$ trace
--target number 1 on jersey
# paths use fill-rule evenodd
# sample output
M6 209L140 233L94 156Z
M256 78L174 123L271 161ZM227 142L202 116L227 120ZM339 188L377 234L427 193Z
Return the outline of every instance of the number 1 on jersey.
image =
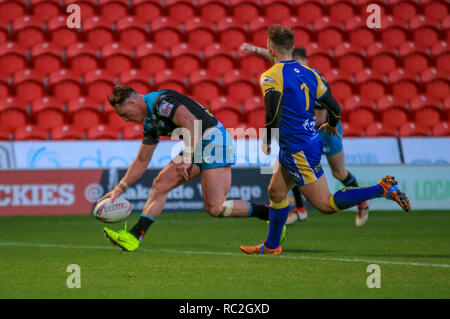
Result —
M306 110L309 110L310 105L309 96L309 89L305 83L302 83L301 88L303 90L305 90L306 107Z

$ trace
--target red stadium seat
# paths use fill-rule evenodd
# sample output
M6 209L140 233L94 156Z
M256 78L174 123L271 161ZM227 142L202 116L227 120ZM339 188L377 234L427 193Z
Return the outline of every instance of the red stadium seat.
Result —
M425 7L423 8L425 15L426 15L436 20L442 20L448 17L448 2L446 3L445 1L441 0L421 0L421 5Z
M0 141L7 141L11 140L11 132L8 130L1 128L0 129Z
M43 95L45 90L44 85L44 76L37 72L32 69L25 69L15 73L13 79L15 94L24 100L30 102L35 99Z
M244 73L237 69L229 71L223 75L223 79L227 94L233 97L236 101L242 102L247 99L253 96L255 90L256 84L252 80L250 76Z
M151 88L150 83L150 79L149 75L139 70L134 69L130 69L123 72L120 76L120 83L127 85L131 87L137 92L140 94L146 94L149 92Z
M116 21L122 18L127 15L128 11L128 0L98 0L98 7L99 5L101 15L108 19L112 22Z
M441 122L432 128L432 135L436 137L439 137L450 136L450 126L448 122Z
M26 124L27 122L27 109L26 102L20 99L13 97L8 97L0 100L0 127L5 130L11 131L17 128Z
M125 127L129 126L133 126L133 123L129 123L119 116L111 106L106 107L106 111L104 110L103 114L102 114L106 121L108 127L112 128L115 130L122 131Z
M444 100L448 96L450 95L449 79L448 74L438 69L434 68L430 68L421 73L422 84L425 85L425 91L428 96L434 97L440 100Z
M155 74L167 68L166 59L166 55L165 50L157 46L153 43L148 42L140 45L136 49L136 59L138 62L140 69L144 72L148 74Z
M397 69L389 73L388 78L389 85L391 86L394 95L401 99L406 100L410 100L416 96L417 96L418 92L417 76L403 69Z
M238 54L239 58L239 67L242 71L251 75L259 78L260 75L264 72L271 67L271 65L269 61L256 54L246 54L240 53Z
M445 41L441 41L432 46L431 51L431 55L434 60L435 60L435 64L436 68L444 71L448 73L450 73L450 49L449 44Z
M241 139L258 138L259 136L259 130L257 130L251 127L249 127L244 123L236 123L234 127L228 128L227 129L227 130L233 139L238 138L236 139Z
M240 21L232 17L225 17L217 22L217 30L220 41L221 44L230 48L234 49L238 49L241 44L246 41L246 35L247 33Z
M26 4L24 1L18 0L0 0L0 21L4 21L8 23L13 21L15 19L24 15L25 15L26 9Z
M33 16L27 15L16 18L13 23L13 33L14 33L18 43L25 48L29 48L35 44L44 41L44 34L43 25L42 21Z
M207 70L200 69L194 72L190 76L189 81L191 89L192 94L200 103L205 104L209 104L209 102L219 97L221 88L219 80L219 76L212 74Z
M70 118L70 122L78 129L83 131L100 123L100 117L99 104L95 101L88 97L82 96L69 101L67 105L67 112Z
M343 74L337 69L331 69L326 72L323 75L326 80L330 86L334 96L337 101L341 103L351 96L353 92L353 85L350 77Z
M344 113L350 124L365 128L376 120L375 110L373 106L373 102L366 98L361 96L352 96L346 99L344 103Z
M222 19L227 15L228 5L227 0L197 0L197 6L200 13L200 17L205 20L209 22L214 23Z
M162 15L162 13L161 0L134 0L133 3L133 8L138 18L146 23L151 22Z
M58 0L30 0L30 7L31 11L34 16L39 17L39 19L43 21L47 21L53 17L58 16L61 12L61 5L60 7L61 2Z
M310 43L311 41L311 30L306 26L304 24L299 18L295 17L290 17L290 18L283 21L283 26L291 28L294 31L295 35L295 39L294 45L298 47L304 47Z
M10 96L11 92L9 82L9 76L0 74L0 99L2 99L8 96Z
M184 32L186 33L187 41L190 45L198 49L203 49L208 46L214 43L215 39L215 36L212 23L209 23L203 20L198 17L195 17L184 22Z
M9 37L8 32L8 23L5 22L7 21L0 21L0 43L7 41L8 37Z
M325 3L326 6L329 7L329 15L331 19L338 21L343 22L347 21L353 17L355 13L355 7L352 0L326 0Z
M262 9L264 13L265 16L270 20L274 22L281 22L287 19L291 15L290 6L290 1L288 0L262 0L261 3Z
M143 137L143 129L142 125L138 124L135 124L131 126L126 126L122 131L122 138L125 140L141 140Z
M122 72L131 68L132 66L132 50L125 46L120 45L120 43L115 42L113 43L109 43L102 47L102 60L105 67L106 71L114 75L120 74Z
M105 18L101 16L91 16L83 20L82 26L84 35L85 34L87 41L93 48L97 49L108 43L113 42L113 32L111 22Z
M27 61L27 50L15 42L4 42L0 44L0 74L10 75L25 68Z
M329 48L333 48L343 42L343 33L340 27L340 23L333 20L328 16L323 16L314 22L314 29L317 35L317 39L321 46Z
M83 131L79 130L77 127L70 125L65 124L65 125L58 126L52 129L50 135L52 140L82 140L83 138Z
M368 68L362 70L355 75L356 85L358 86L360 95L364 96L373 101L378 100L384 96L386 91L385 86L384 78L383 74L375 72Z
M431 128L441 122L441 110L439 101L437 99L424 95L420 95L411 100L411 110L414 114L414 118L416 123L423 126Z
M430 47L439 41L439 23L433 19L429 17L422 15L418 15L410 21L410 26L413 36L414 42L421 44L425 46Z
M231 70L235 67L235 58L232 50L218 43L209 46L205 48L204 53L204 57L207 68L211 72L220 75L225 73Z
M392 0L388 3L393 6L392 7L392 13L395 18L407 22L411 20L416 16L419 11L419 7L416 1L410 0L396 0L392 1Z
M66 54L66 61L72 72L78 76L84 75L87 72L98 67L97 55L97 51L93 48L87 43L83 42L76 42L67 47Z
M157 90L166 89L171 89L177 91L181 93L184 93L186 89L185 85L185 81L183 76L169 69L165 70L164 70L157 73L154 78L155 82L155 87Z
M359 16L355 16L347 20L346 25L346 30L349 37L350 42L356 45L363 47L367 47L371 45L375 42L375 34L373 30L367 27L367 22Z
M85 82L84 83L87 89L87 95L91 98L100 102L104 102L109 94L110 95L114 86L114 76L107 71L103 69L96 69L86 73L84 77Z
M54 47L51 43L47 42L42 42L44 43L39 43L33 46L31 50L31 59L33 66L34 70L44 75L48 75L50 73L62 67L62 52L58 48Z
M312 23L317 20L321 18L324 14L323 9L326 9L322 5L322 3L318 1L312 0L308 1L302 0L293 0L293 7L297 17L302 21L304 21L307 23Z
M96 126L92 127L87 130L87 138L90 140L115 140L119 138L119 132L116 130L112 128L101 124Z
M306 51L306 54L308 58L308 64L312 66L313 68L317 70L322 74L326 73L328 71L332 68L332 59L330 55L330 50L323 47L316 43L311 43L305 47Z
M392 16L388 15L381 15L381 22L382 28L380 29L382 33L381 37L383 43L389 46L398 47L407 41L408 31L406 27L406 23L404 21Z
M49 88L51 93L59 100L65 102L81 95L81 87L79 77L75 74L69 69L60 69L52 72L49 76Z
M445 40L447 40L447 42L450 42L450 16L448 16L442 20L441 25L444 32L445 30Z
M260 15L260 8L258 0L230 0L229 5L233 16L239 20L248 23Z
M249 31L251 39L252 44L257 45L255 46L266 47L267 45L267 29L271 24L271 23L266 17L260 16L250 21L249 26Z
M360 126L356 125L352 125L352 124L347 122L343 122L342 124L343 136L348 137L360 137L364 136L363 130Z
M79 35L78 31L75 29L71 29L67 27L67 16L63 15L59 15L54 17L48 21L47 26L47 32L50 36L50 42L55 46L61 49L65 48L73 43L78 41Z
M341 72L349 75L354 74L364 68L363 48L359 47L348 42L344 42L336 46L334 50L336 58L340 59L339 60L338 65Z
M193 0L166 0L165 2L166 10L168 11L168 15L179 22L180 23L182 23L188 19L192 18L195 14L195 1Z
M429 130L425 127L418 125L417 124L412 122L408 122L401 126L399 130L399 136L402 137L424 136L430 136L430 134Z
M82 22L86 18L95 14L95 9L93 1L89 0L66 0L64 1L65 7L66 10L68 6L72 4L77 4L80 8L81 18Z
M262 96L253 96L244 101L244 112L246 116L247 121L246 121L248 128L253 128L259 131L259 128L263 128L265 125L265 114L266 110L264 102Z
M37 126L33 125L25 125L27 126L22 126L16 129L14 133L14 139L17 140L46 140L47 138L47 133Z
M34 100L31 106L31 114L35 124L44 131L48 131L54 128L54 127L63 125L65 121L64 110L63 103L54 98L50 96L44 96Z
M209 111L227 128L235 128L241 123L241 119L240 106L238 102L228 97L222 96L211 101Z
M419 44L412 42L405 42L399 49L399 56L403 61L403 67L407 70L413 73L417 74L426 69L427 69L430 63L428 56L427 48Z
M121 45L126 46L130 48L134 48L142 43L146 42L147 30L147 24L138 18L134 16L126 16L117 21L117 25L116 29L118 34Z
M395 48L380 42L377 42L367 47L367 57L370 61L370 67L376 71L386 74L397 68L397 63L395 53Z
M153 34L154 40L156 46L164 48L168 48L174 45L179 42L180 42L181 36L180 30L179 23L171 17L164 16L156 19L151 23L151 33Z
M409 112L406 101L400 99L392 95L388 95L377 101L377 107L378 111L381 116L381 122L390 127L399 128L409 120Z
M186 43L179 43L171 48L171 52L170 53L174 71L185 76L189 75L200 68L201 62L199 52L198 50L190 46Z
M396 129L385 124L383 123L377 122L369 125L366 129L366 136L369 137L392 137L390 136L396 137L397 135L397 131Z
M446 113L447 117L447 121L450 121L450 96L448 96L444 101L444 112Z

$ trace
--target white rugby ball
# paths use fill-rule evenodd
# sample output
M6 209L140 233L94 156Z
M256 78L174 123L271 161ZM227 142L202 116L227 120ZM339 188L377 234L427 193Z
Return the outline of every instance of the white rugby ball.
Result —
M113 203L110 202L110 198L107 198L97 204L92 213L95 217L97 219L102 222L107 223L113 223L118 222L127 218L131 211L131 205L129 201L124 198L125 197L119 196L121 197L116 198Z

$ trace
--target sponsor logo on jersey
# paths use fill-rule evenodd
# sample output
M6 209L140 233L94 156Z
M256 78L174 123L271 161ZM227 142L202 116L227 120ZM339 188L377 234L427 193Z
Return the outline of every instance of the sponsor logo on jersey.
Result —
M266 85L274 82L276 81L272 78L268 76L266 76L262 78L261 81L261 85Z
M166 101L162 101L159 107L159 113L163 116L164 116L168 117L174 105Z

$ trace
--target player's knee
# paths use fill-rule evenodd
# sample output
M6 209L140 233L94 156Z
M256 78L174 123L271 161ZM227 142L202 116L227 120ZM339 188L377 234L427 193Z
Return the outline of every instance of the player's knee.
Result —
M215 217L222 217L221 213L223 209L223 207L222 203L216 202L205 202L204 204L205 210L210 216Z
M270 186L269 185L268 191L270 200L278 203L284 201L286 197L286 194Z

